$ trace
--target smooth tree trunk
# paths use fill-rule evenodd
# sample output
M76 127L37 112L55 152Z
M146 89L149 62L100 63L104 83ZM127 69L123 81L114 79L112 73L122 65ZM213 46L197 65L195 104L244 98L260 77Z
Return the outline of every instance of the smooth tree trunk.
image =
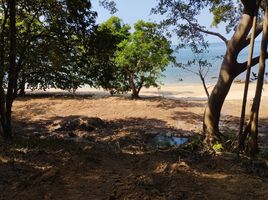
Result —
M251 156L255 156L258 151L258 129L259 111L260 105L263 86L265 70L265 64L267 48L268 38L268 7L266 7L265 12L265 16L263 26L263 33L261 43L260 55L259 66L258 77L257 81L256 90L252 106L250 115L250 119L245 130L245 135L249 135L249 137L247 149L250 155Z
M254 7L252 12L252 8L249 8L250 10L245 9L244 13L241 18L240 22L233 36L227 45L227 49L222 63L218 80L210 95L206 109L205 109L203 125L203 130L205 137L205 143L211 147L215 142L221 138L221 134L219 130L219 123L221 110L225 99L230 89L232 83L235 77L244 71L246 69L241 69L241 65L237 62L237 58L239 53L243 48L249 32L251 28L254 14Z

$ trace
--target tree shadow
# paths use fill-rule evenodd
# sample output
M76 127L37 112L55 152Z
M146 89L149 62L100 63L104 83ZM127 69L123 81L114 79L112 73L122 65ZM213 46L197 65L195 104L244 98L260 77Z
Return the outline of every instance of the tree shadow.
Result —
M76 129L59 129L61 124L78 119L87 120L91 117L78 115L71 115L64 117L51 117L34 121L30 119L17 117L14 123L14 129L17 135L13 144L9 145L0 140L0 199L143 199L257 199L267 199L268 177L266 164L258 164L233 156L218 155L214 156L198 153L198 146L201 142L199 138L195 138L198 132L186 130L185 126L177 127L170 126L167 121L155 118L143 118L139 117L110 120L103 120L104 124L91 131L87 131L80 127ZM178 147L174 146L162 148L150 145L152 138L158 134L165 134L192 138L189 143ZM149 101L156 102L154 106L164 109L169 109L184 106L196 107L203 106L202 102L191 105L181 100L164 100L160 98L146 98L137 101ZM172 112L172 119L184 121L190 124L199 123L203 116L183 110ZM222 121L229 130L239 120L230 116L223 116ZM265 124L261 119L260 125Z
M171 109L181 107L187 108L192 107L205 107L205 102L201 100L199 101L192 101L180 99L165 98L161 97L144 97L140 99L142 101L146 101L160 103L156 106L159 108L167 109Z
M142 93L156 94L160 96L163 95L169 95L167 96L176 95L181 95L194 94L194 92L192 91L184 91L180 92L172 91L158 91L160 92L156 91L143 91Z
M88 133L95 139L82 141L70 140L65 140L69 135L62 137L44 137L50 133L60 134L53 125L79 118L85 118L85 116L69 116L65 117L55 117L28 124L19 124L21 130L28 133L30 137L17 137L12 145L1 143L0 183L1 199L43 199L47 198L60 199L168 199L253 199L267 198L267 188L268 184L267 167L265 166L259 168L253 167L251 163L242 165L241 159L234 157L202 155L190 146L162 148L145 148L151 137L159 133L167 133L183 135L185 131L169 126L165 121L157 119L130 118L106 121L104 126ZM32 137L33 131L45 130L39 137ZM187 118L191 113L186 113ZM17 121L14 123L23 123Z
M177 111L173 113L173 115L172 119L176 120L177 119L184 120L182 121L189 122L195 124L197 122L202 122L203 116L201 114L197 114L192 112L184 111Z
M229 115L222 115L221 118L219 125L220 126L220 130L226 135L235 140L238 138L239 129L240 119L241 118ZM268 133L267 135L268 129L268 119L266 118L260 118L258 124L258 141L259 145L260 153L267 157L268 155ZM244 128L246 127L247 122L249 118L249 116L246 116L247 121L246 119L245 121Z
M16 101L27 101L33 99L84 99L93 98L95 95L91 93L87 92L74 94L69 92L64 91L62 92L44 92L28 93L25 95L21 97L20 96L16 98Z
M120 145L120 148L135 146L135 148L143 149L147 149L153 137L159 134L170 135L178 137L188 137L198 134L192 131L184 130L182 126L180 129L170 126L166 121L150 118L129 118L106 121L100 119L102 122L96 125L83 125L81 129L78 121L86 121L96 119L87 116L73 115L62 117L58 116L49 118L44 120L32 121L25 122L26 119L14 121L14 125L15 135L26 136L29 138L35 137L44 139L53 138L68 140L88 142L98 142L107 143L115 145ZM75 124L71 127L62 129L63 124Z

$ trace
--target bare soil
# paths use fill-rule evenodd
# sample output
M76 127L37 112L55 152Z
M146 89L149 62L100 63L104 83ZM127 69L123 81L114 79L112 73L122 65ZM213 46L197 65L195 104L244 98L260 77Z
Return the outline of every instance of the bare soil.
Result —
M205 106L205 101L177 100L158 98L148 98L136 100L120 97L99 97L83 96L74 98L62 96L32 96L18 99L14 103L13 115L15 139L10 145L0 139L0 199L6 200L21 199L90 199L94 200L103 199L111 200L122 199L168 199L172 200L181 199L268 199L268 171L264 146L261 159L251 159L228 153L210 155L201 150L201 139L202 117ZM238 102L230 101L224 107L221 125L223 132L234 137L237 130L238 119L236 110ZM176 136L189 137L190 142L178 147L159 147L152 144L152 139L158 134L166 134ZM267 130L265 112L262 117L260 134L264 134ZM266 140L262 139L265 147Z

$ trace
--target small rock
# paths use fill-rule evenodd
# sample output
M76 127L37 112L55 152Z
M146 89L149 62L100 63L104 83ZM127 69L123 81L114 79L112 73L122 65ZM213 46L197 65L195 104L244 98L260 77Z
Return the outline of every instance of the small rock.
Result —
M184 162L179 162L172 164L170 167L170 171L171 173L184 171L188 171L190 168L188 164Z
M105 126L105 122L101 119L96 117L91 117L93 118L89 118L88 117L87 122L88 127L89 125L94 127L99 128Z
M5 158L1 156L0 157L0 163L5 164L11 161L10 160L10 159Z

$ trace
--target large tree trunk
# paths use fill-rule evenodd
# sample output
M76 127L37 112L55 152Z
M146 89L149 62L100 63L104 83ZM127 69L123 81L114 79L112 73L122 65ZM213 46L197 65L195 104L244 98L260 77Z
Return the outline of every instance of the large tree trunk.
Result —
M5 38L6 26L8 15L8 8L7 10L6 5L3 1L2 4L3 9L4 7L4 15L2 16L4 20L2 21L0 33L0 110L1 124L0 131L1 129L1 133L4 137L4 133L5 115L5 92L3 87L4 71L5 50Z
M227 49L221 68L218 80L215 86L210 95L206 109L205 109L203 125L203 129L205 136L205 142L211 147L217 139L218 140L220 136L219 127L219 122L221 110L225 99L228 93L234 78L242 72L240 65L237 62L237 58L239 53L243 48L248 34L251 28L254 14L254 7L252 12L247 11L249 10L245 10L240 22L233 36L229 42L228 41Z
M247 148L249 152L250 155L253 156L258 152L258 140L257 142L258 136L258 127L259 111L260 105L263 86L265 70L265 64L267 48L268 38L268 7L266 7L265 12L265 16L263 26L263 32L261 44L260 55L259 67L258 76L255 95L251 110L250 117L250 119L245 130L244 136L245 135L249 135L249 139Z
M4 136L7 140L12 138L11 125L11 116L13 100L14 85L16 80L15 79L15 75L16 55L16 4L15 0L9 0L10 23L10 48L9 61L8 80L8 85L6 101L6 122L4 126Z
M219 78L216 84L209 97L207 106L205 110L203 126L204 133L206 138L205 139L206 144L210 146L212 146L216 140L220 138L219 126L219 122L221 110L222 106L231 86L233 79L234 79L233 74L231 70L235 65L235 63L228 62L227 58L226 57L228 56L225 56L221 69Z

